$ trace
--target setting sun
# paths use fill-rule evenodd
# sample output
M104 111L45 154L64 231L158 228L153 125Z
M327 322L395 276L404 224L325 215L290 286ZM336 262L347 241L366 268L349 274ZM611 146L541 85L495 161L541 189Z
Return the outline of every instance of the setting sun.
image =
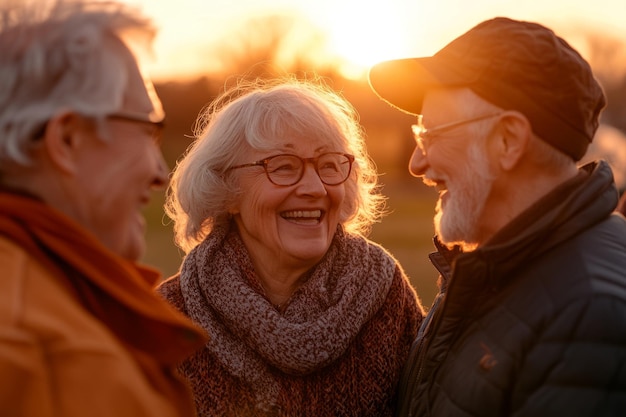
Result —
M406 8L400 8L397 3L391 2L374 7L362 7L362 1L358 0L340 1L333 12L314 21L327 36L329 53L333 56L339 57L342 61L341 70L345 75L352 78L361 76L373 64L385 59L390 59L404 54L412 41L411 36L415 36L407 30L411 16L406 14Z
M456 36L483 20L500 15L525 20L534 20L552 27L584 53L585 44L576 44L584 34L580 31L593 30L605 33L612 37L626 41L626 30L621 21L621 0L598 0L592 3L581 0L556 1L530 0L522 4L492 0L478 0L470 4L460 0L443 0L436 2L397 0L378 0L365 2L361 0L319 0L315 2L300 0L216 0L209 3L199 0L178 0L174 2L158 0L124 0L129 4L139 6L146 14L154 19L159 29L155 45L156 61L147 68L155 78L186 78L216 70L215 45L222 41L231 42L236 27L245 30L245 22L252 18L256 19L277 14L298 16L309 22L321 33L324 43L320 48L311 49L309 44L297 42L290 47L298 49L300 54L309 54L315 62L335 63L344 76L355 78L364 76L371 65L382 60L402 57L431 55Z
M552 28L591 62L597 74L609 81L607 91L613 95L605 112L606 116L590 154L606 158L614 165L620 190L626 189L626 158L615 149L626 149L622 116L623 98L615 95L622 83L626 66L626 27L623 23L623 0L526 0L522 2L499 0L442 0L436 1L414 0L215 0L122 0L141 9L153 19L159 30L154 46L155 59L146 69L157 85L168 114L169 138L164 143L171 166L186 150L194 118L207 103L253 64L268 62L288 71L312 73L319 70L354 106L367 137L368 150L380 173L391 211L384 221L373 228L371 236L397 255L424 300L433 300L437 292L436 276L426 256L415 256L431 246L433 233L432 216L435 199L415 185L415 194L404 187L414 180L407 171L408 159L415 146L408 129L414 119L390 107L372 93L365 77L371 65L382 60L432 55L456 37L482 21L498 16L537 22ZM162 208L158 206L148 240L151 246L146 261L159 267L168 275L177 273L182 256L172 246L172 234L162 232ZM268 54L257 50L258 46L275 48ZM282 21L271 20L274 16L287 17Z

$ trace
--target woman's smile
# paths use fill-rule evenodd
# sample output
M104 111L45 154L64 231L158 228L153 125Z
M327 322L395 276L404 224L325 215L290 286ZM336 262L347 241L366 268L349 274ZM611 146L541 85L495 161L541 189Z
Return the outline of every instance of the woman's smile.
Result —
M324 211L317 209L319 210L297 210L287 211L280 213L281 217L291 222L301 224L319 224L323 217Z

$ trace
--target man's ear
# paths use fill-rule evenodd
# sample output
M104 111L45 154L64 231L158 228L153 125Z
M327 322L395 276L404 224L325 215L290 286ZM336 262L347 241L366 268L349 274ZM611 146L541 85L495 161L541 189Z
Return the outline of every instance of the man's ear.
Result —
M496 149L500 166L503 170L508 171L515 167L525 153L533 134L531 125L527 118L522 113L515 111L507 111L501 116Z
M64 172L70 174L75 174L77 171L78 152L84 133L85 120L80 116L73 112L60 112L48 120L42 140L43 142L43 147L49 158L52 165Z

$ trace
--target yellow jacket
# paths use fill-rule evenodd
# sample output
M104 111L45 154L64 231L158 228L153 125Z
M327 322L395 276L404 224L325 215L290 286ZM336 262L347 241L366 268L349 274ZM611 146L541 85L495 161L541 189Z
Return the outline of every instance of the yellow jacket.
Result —
M176 364L204 343L204 334L180 315L155 293L140 273L116 274L113 264L122 272L126 267L131 272L135 266L113 256L73 225L36 202L0 195L0 375L0 416L23 417L123 417L190 416L195 414L189 388L175 372ZM11 227L16 224L31 231L32 241L39 246L24 246L25 240L16 239ZM22 213L32 222L14 222ZM46 246L46 239L56 239L61 243ZM81 267L93 269L91 274L81 274Z

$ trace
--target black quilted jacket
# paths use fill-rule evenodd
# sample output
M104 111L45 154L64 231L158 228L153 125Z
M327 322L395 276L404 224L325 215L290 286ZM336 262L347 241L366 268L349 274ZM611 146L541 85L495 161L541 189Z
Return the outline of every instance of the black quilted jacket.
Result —
M612 213L618 200L611 170L605 162L598 162L583 167L579 176L548 195L511 223L487 244L470 254L442 248L430 257L442 275L441 291L421 329L400 383L399 416L529 416L626 416L626 220L620 214Z

